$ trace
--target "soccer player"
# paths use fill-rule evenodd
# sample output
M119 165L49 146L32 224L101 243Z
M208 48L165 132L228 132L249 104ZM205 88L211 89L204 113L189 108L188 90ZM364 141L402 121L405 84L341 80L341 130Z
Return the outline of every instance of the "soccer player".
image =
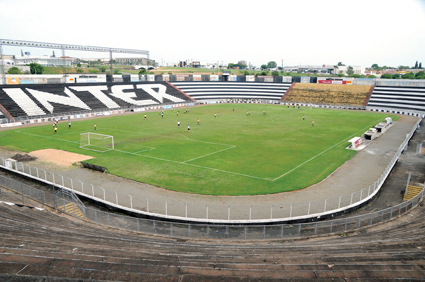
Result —
M314 119L312 122L312 126L314 127Z
M145 113L144 118L145 119L147 119L147 115Z
M96 123L94 123L94 129L96 132L97 127Z
M200 125L200 121L201 120L197 119L197 125Z
M305 115L303 115L303 120L305 120Z
M71 129L71 121L69 121L69 129Z
M235 111L235 107L233 107L233 113Z
M188 132L190 132L190 126L188 124Z
M58 133L57 132L57 126L55 126L54 129L54 134Z
M177 122L178 127L180 127L180 121Z
M214 115L215 119L217 116L217 114L215 112Z
M163 119L164 114L162 112L161 116Z

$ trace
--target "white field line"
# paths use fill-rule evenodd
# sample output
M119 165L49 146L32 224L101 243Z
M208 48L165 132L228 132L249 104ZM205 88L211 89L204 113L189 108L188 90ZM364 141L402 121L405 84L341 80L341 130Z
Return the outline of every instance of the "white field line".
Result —
M338 145L344 142L352 137L354 137L357 133L362 132L366 129L370 128L370 125L369 125L360 130L339 142L335 144L327 149L314 156L308 160L307 160L294 168L279 176L271 180L273 181L277 180L286 175L292 172L298 168L309 162L319 156L333 148ZM377 123L372 123L375 124Z
M220 145L231 146L235 146L233 145L221 143L218 143L206 141L203 141L194 139L190 139L187 137L183 135L179 135L178 133L173 133L171 134L176 134L179 136L185 137L188 141L205 143L210 144ZM153 134L148 134L144 133L145 135L156 136L167 138L183 140L185 140L186 139L173 137L168 136L164 136ZM110 130L114 130L126 132L134 134L134 131L120 130L121 129L104 128Z
M138 151L133 154L136 154L147 151L154 150L157 148L149 147L148 146L149 149Z
M262 180L266 180L271 181L270 179L266 178L258 177L235 172L227 171L219 169L213 168L197 165L192 164L188 163L180 162L171 160L160 158L147 155L142 155L134 153L124 151L115 149L115 151L118 151L123 153L135 155L145 157L159 160L169 162L186 165L192 166L205 169L209 169L213 171L218 171L226 173L233 174L246 177L258 179Z
M81 143L79 142L67 140L51 137L46 136L42 135L35 134L22 131L18 130L14 131L20 133L21 133L34 136L39 137L50 139L58 140L72 143L77 144Z
M214 154L227 150L231 149L236 147L237 146L234 146L224 149L214 152L201 156L188 160L181 162L184 163L189 162L194 160L208 156Z

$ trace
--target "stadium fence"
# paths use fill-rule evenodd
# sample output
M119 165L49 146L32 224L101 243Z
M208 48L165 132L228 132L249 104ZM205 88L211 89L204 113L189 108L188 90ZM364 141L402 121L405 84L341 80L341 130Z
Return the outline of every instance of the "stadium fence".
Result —
M26 199L31 198L38 202L31 201L31 206L38 203L40 208L48 205L75 217L109 227L116 228L169 237L176 237L202 239L247 240L266 240L304 238L332 234L340 234L344 237L346 232L361 228L368 227L385 222L406 213L415 207L423 200L425 188L415 197L398 205L374 212L357 216L309 223L264 225L221 225L178 223L140 218L106 212L84 206L72 191L60 190L52 196L46 197L43 191L26 185L19 181L8 178L0 175L0 202L10 202L25 205ZM65 210L66 206L72 206ZM83 215L78 215L78 211Z

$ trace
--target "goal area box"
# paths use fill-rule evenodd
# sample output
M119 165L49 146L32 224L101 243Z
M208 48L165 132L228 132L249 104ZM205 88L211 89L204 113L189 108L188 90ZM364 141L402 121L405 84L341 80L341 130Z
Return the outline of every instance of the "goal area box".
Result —
M114 137L111 135L107 135L90 132L85 132L87 133L81 133L80 136L80 146L79 148L90 150L98 152L106 152L114 149Z

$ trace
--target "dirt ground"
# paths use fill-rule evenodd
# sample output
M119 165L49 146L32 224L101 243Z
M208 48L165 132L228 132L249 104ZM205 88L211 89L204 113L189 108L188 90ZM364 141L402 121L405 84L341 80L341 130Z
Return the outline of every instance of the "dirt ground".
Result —
M36 157L40 161L49 163L53 163L57 165L65 167L73 165L75 163L90 159L94 158L93 157L85 155L54 149L46 149L42 150L39 150L28 153L32 157Z

